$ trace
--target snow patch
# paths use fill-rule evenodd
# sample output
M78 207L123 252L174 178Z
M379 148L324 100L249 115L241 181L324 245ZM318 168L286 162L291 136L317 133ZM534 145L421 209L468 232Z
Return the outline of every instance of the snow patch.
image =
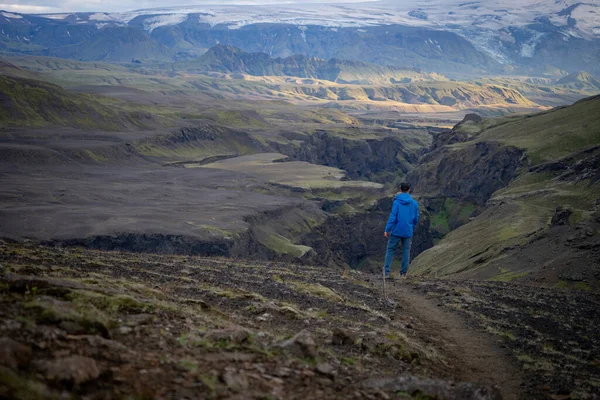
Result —
M169 15L163 15L157 16L144 20L144 29L150 33L155 29L159 27L166 26L177 25L185 22L188 18L188 14L171 14Z
M7 18L14 19L20 19L24 18L20 15L6 12L1 12L0 15L1 15Z
M41 15L41 17L54 20L63 20L67 18L70 14L47 14L45 15Z

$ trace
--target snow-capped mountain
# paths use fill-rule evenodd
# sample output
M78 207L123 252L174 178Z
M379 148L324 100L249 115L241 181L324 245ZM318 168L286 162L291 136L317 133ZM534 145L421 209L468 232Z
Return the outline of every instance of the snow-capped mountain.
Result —
M0 40L17 40L25 44L39 41L40 30L18 34L11 27L22 25L53 26L52 35L64 29L67 35L84 30L86 36L105 35L104 28L133 28L143 31L149 38L170 49L175 57L193 57L215 44L231 44L249 51L262 51L274 56L287 56L296 53L314 56L356 59L387 64L402 62L403 66L440 68L439 62L432 65L424 60L437 60L450 69L461 69L455 64L465 64L476 70L500 70L510 72L522 66L541 67L547 64L566 70L600 68L600 0L583 3L572 0L506 0L484 1L452 0L382 0L361 3L335 4L302 3L279 5L208 5L152 9L118 13L84 13L39 15L35 16L5 12L0 13ZM377 54L383 51L400 51L400 55L393 57ZM161 48L161 58L168 57ZM359 48L366 47L366 53Z

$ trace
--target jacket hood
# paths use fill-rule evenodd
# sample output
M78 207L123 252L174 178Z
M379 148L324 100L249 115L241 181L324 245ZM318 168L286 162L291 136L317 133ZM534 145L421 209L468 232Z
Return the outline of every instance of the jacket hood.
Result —
M412 197L407 193L400 193L402 194L398 194L395 198L395 200L398 200L401 204L406 205L411 204L413 201Z

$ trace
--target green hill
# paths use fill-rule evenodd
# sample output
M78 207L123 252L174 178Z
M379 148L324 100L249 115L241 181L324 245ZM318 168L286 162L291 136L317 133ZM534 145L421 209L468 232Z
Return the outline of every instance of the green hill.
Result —
M15 126L23 127L56 126L69 126L83 128L94 128L110 130L144 128L152 127L157 123L156 118L151 114L139 111L127 111L111 106L100 103L98 96L94 96L66 91L59 86L40 81L15 77L0 75L0 126L4 127Z
M435 150L426 156L411 177L432 215L432 224L442 234L453 228L437 245L417 258L413 266L417 274L508 280L518 279L541 284L572 285L582 287L598 286L600 235L600 96L595 96L565 107L534 115L481 120L472 116L436 139Z

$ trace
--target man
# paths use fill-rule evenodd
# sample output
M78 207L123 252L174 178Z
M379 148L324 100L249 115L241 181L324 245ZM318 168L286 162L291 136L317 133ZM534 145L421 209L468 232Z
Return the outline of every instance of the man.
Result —
M386 277L390 276L390 268L396 252L399 243L402 242L402 265L400 273L401 278L405 277L407 273L410 260L410 252L414 230L419 218L419 208L418 204L410 195L410 185L407 183L401 183L400 187L400 192L395 198L392 210L385 229L384 236L388 239L388 243L384 267Z

